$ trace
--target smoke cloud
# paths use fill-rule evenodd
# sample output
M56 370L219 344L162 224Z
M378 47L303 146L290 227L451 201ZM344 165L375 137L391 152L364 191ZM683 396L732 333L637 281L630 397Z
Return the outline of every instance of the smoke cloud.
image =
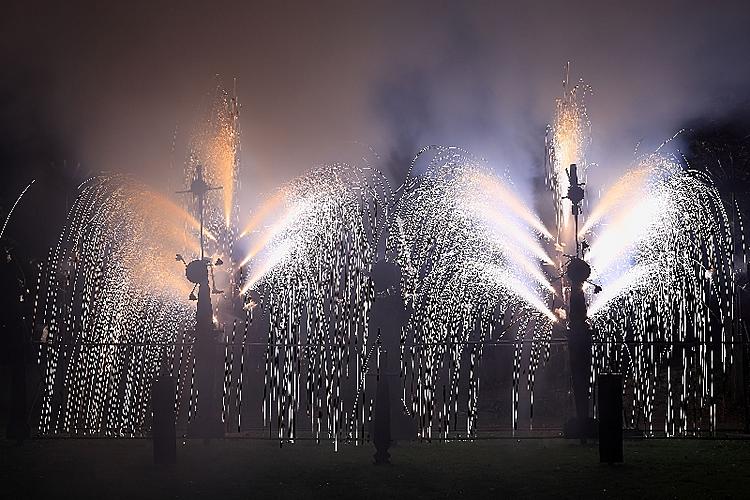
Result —
M595 90L587 102L594 130L591 157L606 175L622 171L639 140L644 148L655 147L689 121L718 117L742 106L747 109L750 67L746 62L750 47L750 9L742 2L520 2L326 2L212 2L196 7L183 2L125 2L102 7L100 3L18 3L8 8L0 32L4 73L34 75L32 87L13 77L2 95L5 102L23 97L41 130L30 131L64 145L52 152L65 151L69 165L81 164L84 171L129 171L148 177L184 160L184 151L171 151L174 132L184 139L218 76L227 88L235 88L241 104L243 193L250 198L322 162L355 159L366 152L365 143L380 153L382 164L397 179L419 147L434 143L460 145L489 160L499 170L510 169L521 186L540 174L545 124L551 121L555 98L561 94L564 64L572 62L571 81L583 77ZM3 112L3 128L13 134L10 122L19 118Z

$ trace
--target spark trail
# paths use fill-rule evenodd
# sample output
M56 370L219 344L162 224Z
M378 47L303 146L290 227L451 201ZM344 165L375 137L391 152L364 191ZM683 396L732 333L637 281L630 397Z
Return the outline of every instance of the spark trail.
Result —
M447 438L450 432L472 436L476 430L479 366L483 342L488 341L504 315L514 316L517 346L514 370L514 424L517 417L522 341L528 335L538 339L547 338L556 319L545 303L554 290L540 269L541 262L551 262L540 244L541 239L551 237L543 225L516 196L509 181L497 176L481 162L460 149L438 147L426 174L415 179L406 191L398 206L391 245L398 254L403 276L404 293L414 312L402 339L402 371L411 388L410 395L404 385L404 401L410 401L412 413L418 417L419 437L431 438L434 431ZM458 427L457 413L465 410L468 416L463 430ZM537 366L542 352L536 348L532 354L532 367ZM440 398L439 383L445 379L445 369L448 377ZM411 339L414 348L407 352L403 347Z
M718 193L706 175L685 168L673 157L659 152L644 157L603 196L582 231L592 243L588 258L592 265L592 280L601 282L604 291L593 298L589 312L601 343L595 347L595 370L622 370L631 383L630 425L644 424L649 433L654 432L655 408L662 397L666 406L664 433L672 435L715 429L716 420L715 392L719 375L731 361L732 325L734 310L733 242L729 219Z
M197 244L183 229L190 216L184 212L160 210L153 202L155 194L126 177L92 178L83 184L79 195L69 213L65 228L42 270L36 305L35 317L48 333L39 355L44 373L40 433L45 434L59 433L72 434L135 435L142 432L148 414L152 379L173 350L176 333L192 323L194 312L187 298L191 288L184 278L184 267L173 259L174 251L187 250Z
M368 331L368 314L374 297L369 271L374 257L377 238L376 201L383 180L372 172L342 163L319 168L291 182L264 204L247 226L257 228L268 218L265 230L256 230L255 241L245 262L247 268L242 293L247 294L254 290L260 293L262 307L268 314L269 330L265 377L264 421L277 424L278 438L292 440L298 436L298 412L303 408L310 421L310 427L316 438L331 438L336 443L343 439L363 438L369 414L365 411ZM277 206L275 212L267 209L269 205ZM351 376L353 383L345 384Z

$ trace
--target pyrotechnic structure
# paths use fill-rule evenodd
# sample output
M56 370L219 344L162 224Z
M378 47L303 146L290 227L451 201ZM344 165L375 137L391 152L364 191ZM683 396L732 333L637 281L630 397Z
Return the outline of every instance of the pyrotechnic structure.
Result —
M681 164L676 158L659 151L641 158L599 200L588 203L592 210L583 209L581 227L573 228L569 201L564 198L570 185L570 164L577 164L580 180L585 183L585 172L591 166L586 157L591 128L583 98L591 91L583 82L569 89L566 76L563 98L558 99L554 119L547 136L547 183L553 193L556 210L558 262L564 267L568 255L580 255L591 265L592 273L585 287L590 322L594 328L591 385L599 372L620 372L626 376L626 399L630 426L654 433L655 407L665 404L664 433L671 435L714 429L716 422L716 384L732 357L735 282L732 266L734 245L727 212L710 178ZM564 284L560 290L564 304L569 301L570 291Z
M552 323L558 320L546 305L554 289L541 271L540 263L553 264L539 241L553 238L541 222L521 200L508 180L497 176L482 162L458 148L436 148L426 174L414 179L399 202L391 243L397 251L403 275L404 294L413 312L402 342L403 397L418 420L419 437L431 438L435 429L438 435L473 435L476 427L480 359L484 342L503 334L516 335L513 417L516 421L523 341L530 338L541 340L549 338ZM543 352L536 349L531 355L530 384ZM459 426L457 415L460 410L469 416ZM459 394L463 388L469 391L466 395Z
M140 433L148 414L152 379L173 350L177 331L190 327L194 312L188 298L190 287L184 278L184 267L172 257L176 251L195 251L198 242L184 230L185 225L195 224L195 220L177 205L128 178L119 176L90 179L81 186L79 195L69 213L65 228L41 270L35 317L44 330L40 361L44 372L41 419L39 427L41 433L132 435Z
M190 197L165 196L129 178L121 176L101 176L83 183L78 198L69 213L66 227L40 274L34 321L44 330L40 358L45 374L40 433L138 435L148 429L152 380L161 370L177 377L176 410L186 405L188 422L196 406L194 334L195 322L194 287L185 277L185 262L201 257L200 224L197 203ZM228 264L222 272L229 302L239 289L234 279L233 247L237 236L237 207L239 136L236 100L218 87L204 123L193 136L184 175L192 181L199 164L208 180L222 183L221 191L206 197L204 213L206 258L221 259ZM225 303L217 302L217 312Z
M556 100L554 117L545 137L546 184L553 194L555 211L556 240L559 247L567 254L575 254L574 243L575 230L572 226L573 219L570 209L570 204L565 202L570 184L568 170L571 164L577 164L579 180L586 183L586 172L589 166L586 154L591 141L591 125L584 100L592 89L582 81L570 87L566 70L566 76L563 87L563 95Z
M198 124L190 142L188 155L185 163L183 185L190 185L194 178L197 167L201 167L205 182L210 186L218 186L222 188L206 197L203 216L205 228L213 237L206 242L207 254L215 258L221 258L225 264L228 292L235 292L239 285L235 278L235 273L238 269L234 258L234 250L239 231L239 207L238 198L239 190L240 146L239 105L236 97L218 85L209 103L202 122ZM199 220L197 202L187 195L182 200L184 207ZM197 227L192 228L197 233Z

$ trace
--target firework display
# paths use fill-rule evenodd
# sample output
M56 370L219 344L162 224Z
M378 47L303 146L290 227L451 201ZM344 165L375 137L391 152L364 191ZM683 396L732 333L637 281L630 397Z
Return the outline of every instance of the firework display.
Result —
M222 419L227 431L242 432L243 391L263 392L257 412L276 439L294 441L303 433L335 442L367 440L374 399L370 375L381 376L381 354L397 358L401 409L414 420L420 439L476 436L482 354L487 344L501 340L513 346L510 418L513 430L518 429L520 389L525 381L533 411L535 377L549 357L554 331L564 329L571 290L563 274L572 257L586 259L592 272L584 289L593 336L591 386L601 372L625 373L628 425L654 434L660 397L665 405L663 432L673 435L716 429L716 384L732 360L735 281L732 262L735 243L725 207L710 179L660 151L643 157L599 198L582 209L581 222L566 197L572 182L585 186L591 128L583 98L591 91L584 83L570 87L566 81L546 138L546 180L554 206L554 220L547 226L511 179L461 148L436 146L423 149L411 164L405 183L394 191L385 175L365 161L363 166L339 163L322 166L279 187L240 218L238 105L235 97L218 88L206 117L189 143L182 186L201 176L212 189L199 206L189 192L168 198L125 176L101 176L86 181L40 274L34 321L44 332L39 358L44 374L39 431L43 434L139 435L148 432L151 380L162 371L177 377L175 405L179 420L190 420L196 411L193 286L184 278L187 261L205 257L211 276L214 324L224 351ZM262 335L263 381L248 387L247 365L250 331ZM372 312L381 298L404 323L384 332ZM394 283L378 287L375 268L386 264L394 268ZM426 170L416 175L415 163L426 159Z

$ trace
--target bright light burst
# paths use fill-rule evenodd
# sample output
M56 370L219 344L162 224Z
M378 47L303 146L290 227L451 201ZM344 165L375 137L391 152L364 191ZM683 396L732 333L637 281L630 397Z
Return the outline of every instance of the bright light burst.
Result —
M548 231L518 198L508 180L496 176L484 164L458 148L437 148L425 175L415 180L400 200L392 233L391 247L397 252L403 275L403 290L413 313L402 341L402 366L405 401L410 401L411 412L418 417L419 435L424 438L433 437L433 427L446 438L450 432L472 436L476 429L479 364L483 342L487 342L507 311L516 318L515 332L517 344L514 374L514 424L517 417L518 385L520 380L521 344L528 334L537 339L549 337L551 325L557 319L545 304L553 289L540 270L541 263L549 260L540 244L540 238L549 237ZM465 410L468 414L463 432L458 426L457 413ZM462 369L461 362L467 349L469 353L469 370ZM447 368L447 387L441 393L439 382ZM541 351L534 351L532 366L536 366ZM410 396L406 394L407 379L412 390ZM468 374L468 384L461 380L462 374ZM464 397L459 393L468 387L468 394ZM405 349L410 339L414 348Z

